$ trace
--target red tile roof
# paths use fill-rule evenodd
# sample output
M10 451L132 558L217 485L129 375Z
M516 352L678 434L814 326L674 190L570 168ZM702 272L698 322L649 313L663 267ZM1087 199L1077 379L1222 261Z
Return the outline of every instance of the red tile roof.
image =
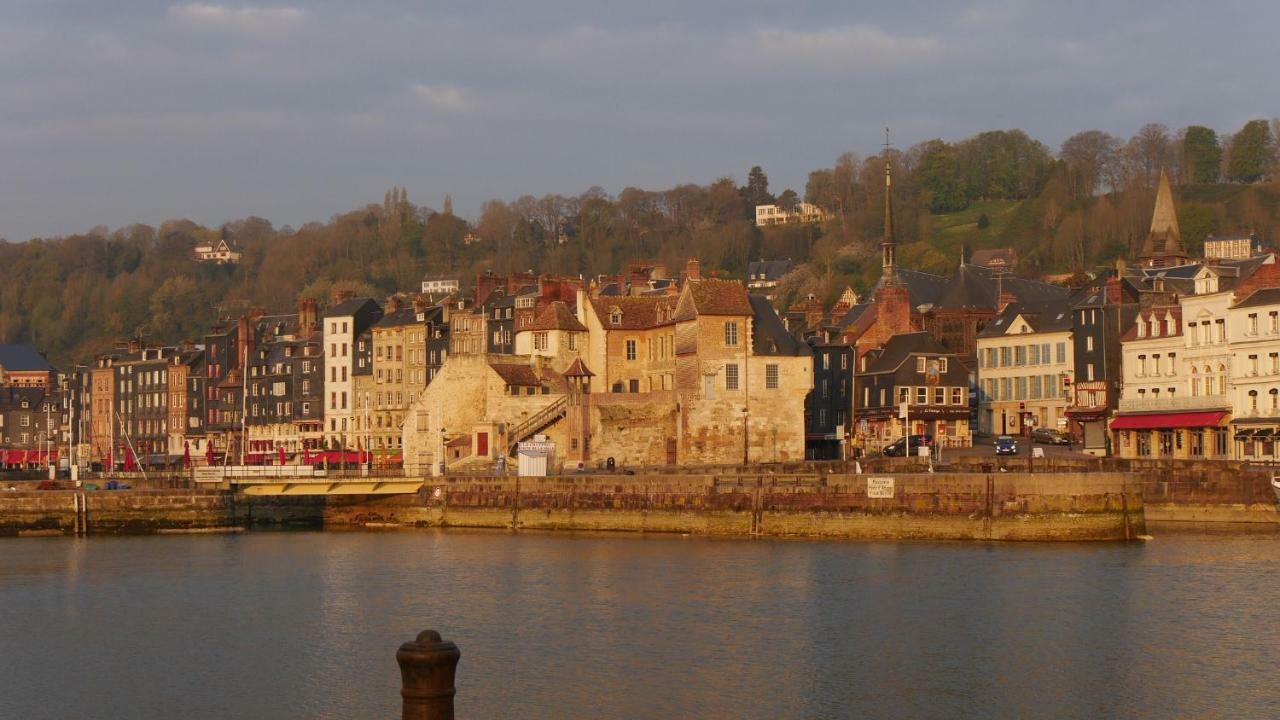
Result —
M565 303L561 301L555 301L548 305L531 324L521 330L537 331L556 330L563 330L585 332L586 328L573 314Z
M703 279L688 282L687 291L692 303L692 308L682 305L676 319L680 321L692 319L696 315L721 316L751 316L752 311L745 286L738 281L717 279Z

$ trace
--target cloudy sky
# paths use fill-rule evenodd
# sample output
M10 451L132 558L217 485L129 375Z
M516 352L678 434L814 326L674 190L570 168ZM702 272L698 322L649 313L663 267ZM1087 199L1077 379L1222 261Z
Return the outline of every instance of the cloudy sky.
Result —
M1280 2L1084 2L996 0L975 3L676 1L574 3L560 0L456 3L360 1L272 4L170 3L147 0L9 0L0 5L0 237L16 240L182 216L212 225L252 214L295 225L379 200L390 185L406 185L411 200L436 207L449 192L459 213L472 216L486 198L580 192L597 184L614 193L629 185L656 188L732 175L741 182L751 164L763 165L774 189L802 187L807 173L846 151L874 153L888 124L902 147L933 136L956 140L985 129L1021 127L1055 148L1074 131L1097 127L1126 137L1151 120L1176 128L1198 122L1230 133L1251 117L1280 115L1280 84L1275 79Z

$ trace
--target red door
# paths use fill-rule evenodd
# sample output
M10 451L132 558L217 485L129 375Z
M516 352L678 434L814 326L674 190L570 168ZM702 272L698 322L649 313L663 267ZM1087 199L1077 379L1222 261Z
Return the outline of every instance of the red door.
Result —
M488 436L487 432L479 432L477 435L477 455L483 457L488 455Z

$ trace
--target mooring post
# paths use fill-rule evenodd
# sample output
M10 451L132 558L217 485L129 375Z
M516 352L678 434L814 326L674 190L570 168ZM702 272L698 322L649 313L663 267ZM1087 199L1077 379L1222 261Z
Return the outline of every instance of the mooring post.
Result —
M402 720L454 720L455 673L461 652L452 641L444 641L438 631L426 630L418 634L415 640L402 644L396 654L402 677Z

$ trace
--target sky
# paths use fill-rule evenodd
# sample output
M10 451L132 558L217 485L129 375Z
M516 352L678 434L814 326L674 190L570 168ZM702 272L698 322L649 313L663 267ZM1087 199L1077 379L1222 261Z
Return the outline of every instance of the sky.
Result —
M294 227L381 200L389 186L405 186L411 201L439 209L448 193L459 215L475 217L485 199L551 194L576 195L595 185L615 194L628 186L658 189L730 175L742 183L751 165L764 167L774 193L791 186L801 193L809 170L830 166L841 153L875 154L888 127L900 148L935 137L957 140L988 129L1021 127L1054 149L1075 131L1097 128L1128 138L1147 122L1235 131L1249 118L1280 116L1280 84L1275 81L1280 2L1061 2L780 2L656 0L578 3L559 0L450 3L382 1L250 3L71 0L7 0L0 4L0 238L17 241L183 217L212 226L252 214Z

